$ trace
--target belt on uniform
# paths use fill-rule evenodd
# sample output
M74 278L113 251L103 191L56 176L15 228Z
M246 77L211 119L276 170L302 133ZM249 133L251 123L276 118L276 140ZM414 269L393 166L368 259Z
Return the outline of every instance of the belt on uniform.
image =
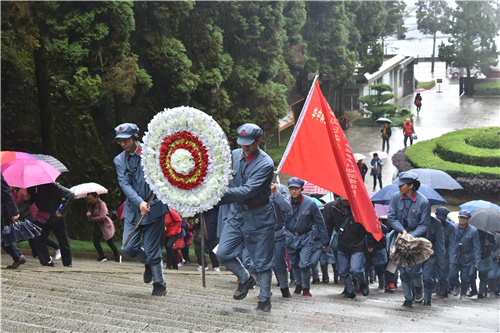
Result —
M237 203L245 210L251 210L264 206L270 202L270 200L268 197L267 199L259 203L252 205L248 205L240 203Z
M411 232L417 229L415 228L407 228L405 229L407 232Z
M283 229L283 226L275 228L275 231L279 231L279 230Z
M472 251L467 251L469 252L458 252L458 255L464 255L469 253Z
M310 231L312 230L310 228L309 230L302 232L291 232L296 236L298 236L303 235L309 232Z

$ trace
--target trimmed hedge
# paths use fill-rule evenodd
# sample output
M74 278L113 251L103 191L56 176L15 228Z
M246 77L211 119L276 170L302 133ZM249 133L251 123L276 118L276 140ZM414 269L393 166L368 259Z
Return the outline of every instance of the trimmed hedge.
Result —
M500 81L496 80L498 81L488 82L484 82L475 84L474 89L474 95L487 96L496 96L500 95Z
M484 127L486 128L481 128L473 132L468 139L468 144L475 147L479 148L494 149L500 149L500 127Z
M486 128L464 129L442 135L436 142L436 150L440 158L447 161L461 164L488 167L493 167L500 166L500 149L477 148L468 144L469 138L477 135L487 137L492 135L485 135L486 132L500 132L500 127L490 127ZM494 145L494 141L493 143L488 143L488 145Z
M441 137L435 139L419 142L407 148L405 155L409 162L416 168L427 168L443 170L451 176L455 178L460 177L475 178L500 179L500 167L485 167L463 164L447 161L435 155L437 148L437 144Z

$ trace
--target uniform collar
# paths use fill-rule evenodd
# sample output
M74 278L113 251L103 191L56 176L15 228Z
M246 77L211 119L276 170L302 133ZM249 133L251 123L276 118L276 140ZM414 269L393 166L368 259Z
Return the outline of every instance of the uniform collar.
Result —
M412 196L408 198L409 197L406 197L402 192L400 199L407 198L412 200L415 201L417 196L416 193L416 191Z
M469 228L469 224L466 224L468 225L464 228L462 229L468 230L467 229ZM460 229L461 229L463 228L460 228L460 223L458 223L457 228Z
M129 152L126 152L126 156L128 157L136 155L136 154L140 156L142 151L142 149L140 143L138 143L138 145L134 153L130 154Z
M246 158L247 162L250 163L257 157L260 152L260 151L259 147L256 152L255 152L251 155L247 157ZM240 157L240 161L245 158L245 156L243 152Z
M304 200L304 196L302 194L301 197L300 204L302 204ZM291 196L287 199L291 202L294 203L293 199L292 201L292 196Z

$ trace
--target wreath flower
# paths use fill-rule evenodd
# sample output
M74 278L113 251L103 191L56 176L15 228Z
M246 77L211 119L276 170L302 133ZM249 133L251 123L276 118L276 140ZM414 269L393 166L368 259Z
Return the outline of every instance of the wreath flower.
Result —
M183 106L171 109L166 109L155 116L148 125L148 130L145 134L142 161L146 181L159 199L170 207L182 213L196 213L208 210L217 204L229 187L229 183L232 178L232 159L228 141L226 135L212 117L197 109Z

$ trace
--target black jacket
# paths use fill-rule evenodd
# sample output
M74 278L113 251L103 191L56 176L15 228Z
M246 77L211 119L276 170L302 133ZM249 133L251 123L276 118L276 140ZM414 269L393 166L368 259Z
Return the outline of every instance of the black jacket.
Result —
M10 193L10 188L8 184L2 175L1 178L1 208L2 226L3 224L3 218L6 217L11 217L15 216L19 214L16 204Z
M329 225L333 225L339 234L339 250L347 254L351 254L364 251L366 247L367 237L368 234L362 224L355 222L352 213L349 207L347 214L340 199L336 199L331 206L326 224ZM369 240L368 247L372 248L376 247L377 242L373 240ZM348 216L349 219L344 228L344 231L340 235L340 228Z
M386 135L389 139L391 137L392 133L391 127L389 125L386 130ZM382 134L383 137L383 127L380 131Z
M50 183L27 188L29 195L30 193L31 198L29 202L30 204L35 203L39 211L46 212L53 212L57 210L62 203L62 206L58 213L64 216L69 209L74 199L75 194L65 187L57 183Z

